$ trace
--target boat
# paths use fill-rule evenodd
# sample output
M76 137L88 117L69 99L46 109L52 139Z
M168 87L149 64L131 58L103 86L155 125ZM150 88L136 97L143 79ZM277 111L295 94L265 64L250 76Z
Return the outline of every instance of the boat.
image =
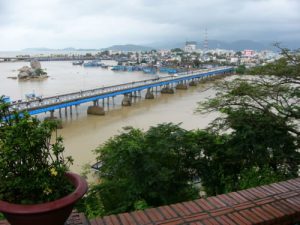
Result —
M172 68L163 67L159 68L159 71L162 73L174 74L178 72L178 70L173 68Z
M27 93L29 94L25 94L25 97L27 101L36 100L41 100L42 99L42 95L37 95L34 93Z
M104 64L103 65L102 63L101 68L108 69L109 66Z
M96 60L92 60L94 61L91 61L84 63L83 64L84 67L101 67L103 65L100 61Z
M114 66L113 66L111 70L116 71L126 71L126 66L118 65Z
M155 68L151 67L145 67L142 69L144 73L151 74L155 74L157 72Z
M3 99L5 103L11 103L11 100L9 96L3 96Z
M80 61L76 61L72 62L72 65L81 65L85 62L82 60L78 60Z

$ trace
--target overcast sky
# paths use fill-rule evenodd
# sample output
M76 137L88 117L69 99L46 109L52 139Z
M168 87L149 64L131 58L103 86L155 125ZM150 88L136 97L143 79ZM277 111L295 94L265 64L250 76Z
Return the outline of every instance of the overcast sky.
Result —
M231 41L243 39L255 40L290 41L300 39L300 0L0 0L0 50L16 50L33 47L63 48L67 47L86 48L100 48L116 44L145 44L160 42L182 42L188 40L194 40L199 41L204 39L204 31L206 26L208 31L208 39Z

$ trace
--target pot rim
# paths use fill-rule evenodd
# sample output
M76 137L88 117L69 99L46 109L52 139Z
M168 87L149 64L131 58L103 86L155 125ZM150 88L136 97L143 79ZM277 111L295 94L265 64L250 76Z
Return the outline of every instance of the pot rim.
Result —
M26 205L10 203L5 201L0 200L0 211L4 213L17 214L37 214L46 212L50 210L57 210L61 208L63 208L74 203L80 199L87 191L88 187L86 180L77 174L71 172L67 172L66 175L67 177L75 187L74 191L68 195L56 200L44 203Z

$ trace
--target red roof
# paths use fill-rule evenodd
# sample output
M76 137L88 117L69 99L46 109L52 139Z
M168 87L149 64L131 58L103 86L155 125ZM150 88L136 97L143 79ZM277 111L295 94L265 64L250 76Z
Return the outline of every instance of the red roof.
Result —
M202 199L164 206L143 210L98 218L90 221L90 225L180 225L184 224L199 225L261 225L265 224L272 225L289 225L300 221L300 178L258 187ZM88 222L82 213L73 213L65 224L68 225L88 225ZM0 225L10 225L5 221L0 221Z
M91 225L154 225L178 225L182 224L215 225L248 225L271 224L278 225L291 224L300 221L300 178L287 181L244 190L202 199L165 206L116 215L106 216L103 218L98 218L90 221Z

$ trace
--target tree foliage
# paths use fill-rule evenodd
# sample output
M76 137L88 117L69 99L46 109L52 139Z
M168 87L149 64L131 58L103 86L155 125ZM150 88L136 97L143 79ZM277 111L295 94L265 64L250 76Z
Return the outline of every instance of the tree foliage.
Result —
M239 65L235 70L236 73L239 74L245 74L246 70L246 69L245 65Z
M138 202L143 202L147 205L152 206L174 203L195 197L196 192L192 185L188 182L192 179L190 175L188 167L185 165L188 152L185 140L185 135L189 132L173 124L161 124L156 127L152 127L146 132L130 127L126 128L123 133L112 138L96 150L98 157L97 159L101 162L101 167L99 174L101 181L99 188L101 194L101 198L106 212L111 213L115 213L134 209Z
M233 80L225 81L218 86L216 96L200 103L198 111L204 113L217 111L223 114L214 120L206 130L194 130L188 131L175 124L162 124L152 127L146 132L139 129L128 127L120 134L110 139L103 145L96 149L97 159L102 164L99 172L100 183L92 187L92 193L85 198L85 204L94 202L97 195L101 215L116 213L173 203L198 197L199 188L194 183L200 181L201 185L207 195L215 195L279 181L298 176L300 159L299 146L299 99L300 95L299 86L299 71L300 60L298 55L282 49L283 57L274 63L252 69L250 73L259 75L239 77Z
M220 161L221 168L220 169L221 175L225 181L221 192L236 190L240 188L250 187L254 184L261 184L253 181L257 180L266 181L285 179L298 176L298 172L300 159L299 152L299 119L300 113L299 96L300 72L299 67L300 63L299 56L284 49L282 49L284 57L273 63L250 70L256 76L239 77L233 80L225 81L218 86L216 97L207 100L201 103L199 109L203 113L218 111L224 114L210 125L209 129L216 134L221 135L225 132L228 137L228 141L225 146L226 151L221 153L222 157L229 152L228 159L232 158L231 162L227 165L224 159ZM245 180L249 174L258 177L249 181ZM260 173L266 176L260 180L259 176ZM213 191L214 195L219 192Z

